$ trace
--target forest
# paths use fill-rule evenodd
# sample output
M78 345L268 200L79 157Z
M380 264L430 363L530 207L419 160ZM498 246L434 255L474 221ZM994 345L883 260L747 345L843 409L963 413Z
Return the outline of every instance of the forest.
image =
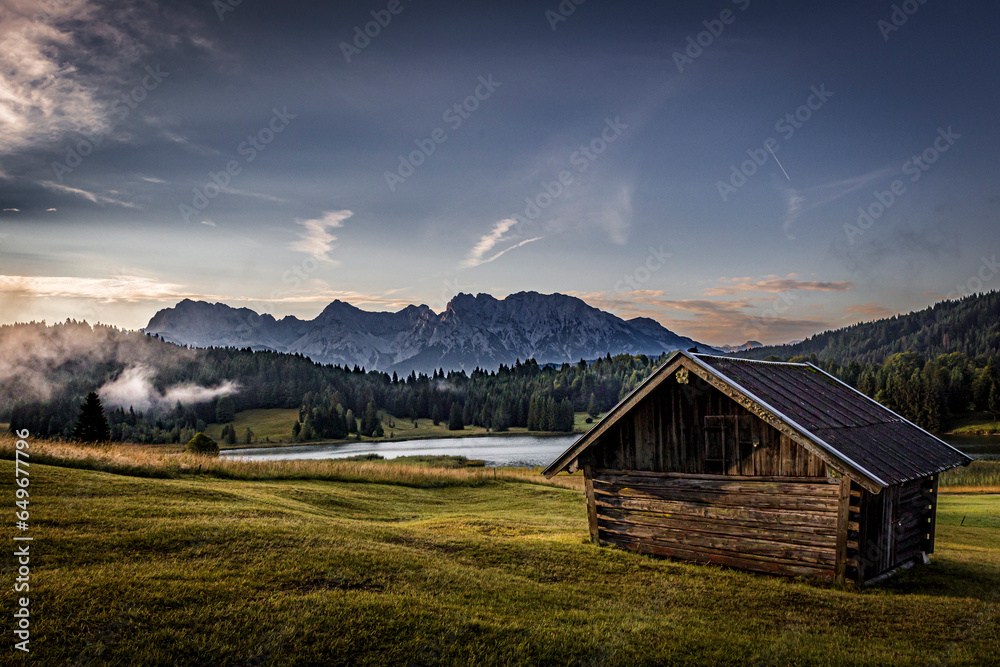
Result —
M0 326L0 420L41 436L72 439L86 394L96 391L103 402L113 441L144 443L185 442L209 423L229 424L238 411L265 408L298 409L299 420L288 424L288 441L340 439L353 435L382 437L387 420L428 418L455 431L472 424L500 433L516 426L537 432L572 432L574 412L595 416L610 409L653 371L665 358L627 355L541 366L531 359L493 370L445 371L404 376L316 363L300 355L232 348L188 349L139 333L69 320L59 324L34 323ZM798 347L769 348L768 360L810 361L923 427L936 432L947 430L955 417L974 411L1000 413L1000 372L996 341L998 295L993 293L908 315L825 334L834 350L798 355L773 354ZM914 348L879 356L872 350L896 348L885 338L905 328ZM229 444L253 438L227 427L223 437ZM881 338L868 345L857 337L870 334ZM914 333L916 319L924 322Z

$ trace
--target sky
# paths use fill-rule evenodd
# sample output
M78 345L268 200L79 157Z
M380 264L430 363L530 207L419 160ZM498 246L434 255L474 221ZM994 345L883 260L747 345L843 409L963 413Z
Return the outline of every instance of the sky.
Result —
M925 307L941 299L1000 288L1000 183L997 178L1000 45L994 33L1000 9L996 2L925 0L825 3L719 0L714 2L614 3L597 0L468 3L403 0L355 2L0 0L0 322L77 319L139 329L157 311L187 297L311 319L336 298L373 311L423 303L440 312L457 292L505 295L526 290L573 295L625 318L649 316L675 332L711 344L796 341L819 331Z

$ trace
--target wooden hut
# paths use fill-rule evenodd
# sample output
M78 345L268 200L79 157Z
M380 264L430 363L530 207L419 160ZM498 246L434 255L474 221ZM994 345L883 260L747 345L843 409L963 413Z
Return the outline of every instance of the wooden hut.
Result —
M842 582L865 583L910 563L925 562L933 551L938 473L971 462L968 456L811 364L770 362L677 352L544 471L549 478L562 470L584 471L591 541L595 543L678 559L783 575L826 578Z

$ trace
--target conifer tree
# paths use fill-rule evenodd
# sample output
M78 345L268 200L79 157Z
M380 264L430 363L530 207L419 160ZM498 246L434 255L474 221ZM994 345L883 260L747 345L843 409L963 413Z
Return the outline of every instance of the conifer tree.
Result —
M995 381L991 386L988 398L988 402L987 407L992 416L995 422L998 418L998 414L1000 414L1000 391L998 391L998 385Z
M450 430L464 430L464 424L462 416L462 409L458 402L453 402L450 410L448 428Z
M89 392L86 397L84 402L80 407L79 415L73 431L74 439L84 442L92 443L109 441L111 436L109 424L99 397L96 392Z

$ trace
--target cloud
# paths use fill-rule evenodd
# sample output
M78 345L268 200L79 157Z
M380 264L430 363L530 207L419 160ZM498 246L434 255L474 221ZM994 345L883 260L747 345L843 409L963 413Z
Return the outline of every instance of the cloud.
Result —
M210 220L203 220L202 219L201 224L213 227L217 226L215 222Z
M820 291L849 291L856 287L855 283L848 281L803 281L795 280L791 277L780 279L770 278L754 281L748 278L739 278L729 279L728 284L706 289L703 293L706 296L728 296L750 292L777 293L795 290Z
M506 233L518 223L514 218L507 218L499 221L495 224L493 229L487 234L483 235L470 251L468 256L462 263L463 266L470 267L476 266L483 263L482 257L493 248L497 243L501 241Z
M82 189L71 187L48 181L42 181L38 183L47 189L67 194L78 196L98 204L112 204L122 206L128 208L138 208L135 204L118 199L92 193Z
M177 11L164 12L151 0L115 1L73 0L40 3L35 0L3 0L3 19L0 23L0 96L0 157L10 156L29 149L54 147L69 134L107 135L114 125L112 108L123 87L131 87L147 58L157 49L173 49L185 39L191 44L200 27Z
M230 395L239 391L239 386L231 381L226 381L215 387L205 387L190 383L177 384L161 392L157 390L153 384L154 370L144 365L137 365L125 369L116 379L105 384L98 391L103 403L109 407L134 408L138 411L145 412L154 409L169 409L179 402L183 405L209 402L215 398Z
M746 297L728 300L694 299L669 299L661 290L638 290L624 293L571 293L593 306L606 310L624 318L650 317L674 332L708 344L740 344L751 338L768 343L781 343L800 338L831 328L831 324L824 320L791 317L787 303L779 297L773 298Z
M543 239L543 236L539 236L523 240L499 252L480 262L480 264L488 263L493 261L509 251L523 246L530 243Z
M46 212L54 212L58 210L55 208L48 208L47 207Z
M296 221L305 229L298 233L300 239L288 245L291 250L309 255L320 261L331 263L336 262L327 255L334 249L333 241L338 238L328 230L342 227L344 221L352 216L353 212L349 210L326 212L322 218Z
M20 212L20 209L16 208L5 208L1 210L4 212Z
M203 295L194 295L180 285L137 276L119 275L112 278L88 278L57 276L24 276L0 275L0 294L6 293L45 298L80 298L93 299L103 302L137 302L147 300L164 300L190 298L211 298Z
M279 203L285 203L289 200L264 193L246 191L228 187L221 187L220 191L227 194L256 198Z
M869 303L859 304L847 306L844 310L847 315L860 317L866 320L882 319L896 314L897 312L873 302Z
M885 178L895 173L898 169L892 168L883 168L852 177L801 189L785 187L781 188L786 200L786 210L784 215L782 228L788 238L795 239L791 231L794 224L802 214L826 205L844 197L872 182Z
M509 240L506 235L518 222L512 218L499 220L490 232L482 236L470 251L468 257L460 263L462 267L470 268L491 262L510 251L541 239L545 236L538 236L522 240L500 251L488 256L487 255L498 243Z

